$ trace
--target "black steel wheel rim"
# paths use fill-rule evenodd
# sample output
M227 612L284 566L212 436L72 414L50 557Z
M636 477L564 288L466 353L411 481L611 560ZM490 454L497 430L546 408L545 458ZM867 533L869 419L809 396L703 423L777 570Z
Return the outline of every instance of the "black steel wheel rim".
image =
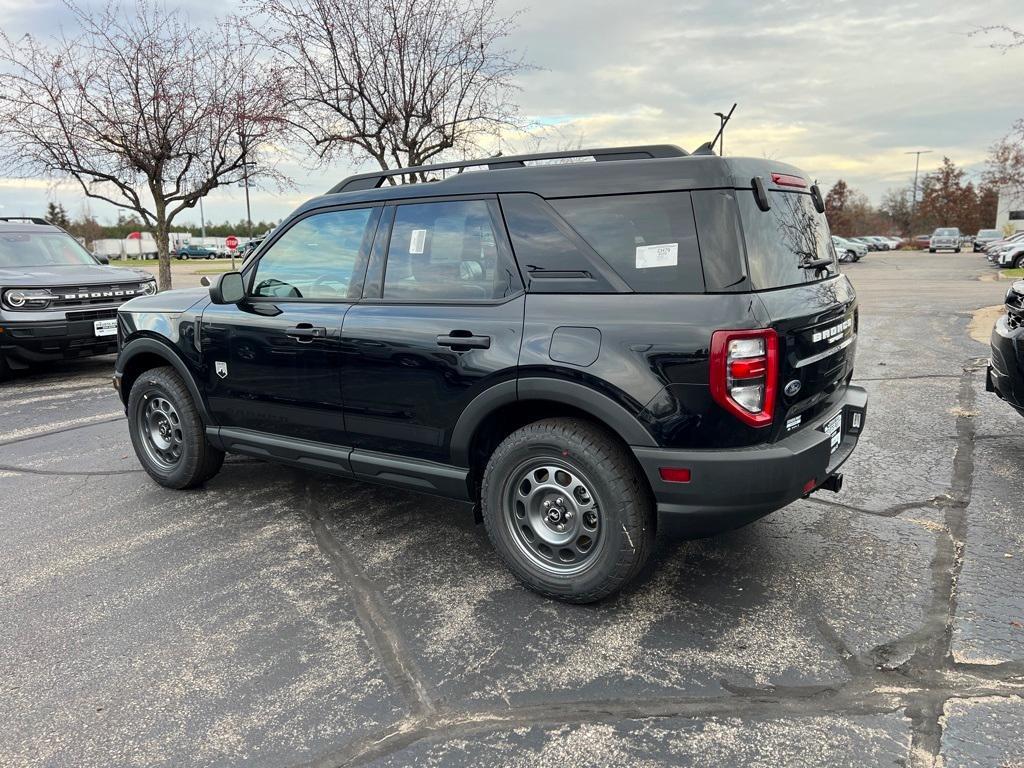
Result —
M144 449L150 462L162 470L169 471L174 469L181 460L183 445L183 433L180 417L173 403L160 392L151 392L146 394L138 410L136 426Z

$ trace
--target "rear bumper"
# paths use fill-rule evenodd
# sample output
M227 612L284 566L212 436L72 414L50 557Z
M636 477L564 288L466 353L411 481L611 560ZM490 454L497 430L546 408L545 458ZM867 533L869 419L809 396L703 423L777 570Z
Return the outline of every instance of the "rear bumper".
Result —
M0 320L0 352L12 367L19 368L35 363L114 353L117 351L117 336L95 336L94 319L80 320L12 321Z
M1011 329L1006 321L1008 316L1004 315L997 320L991 339L991 355L986 374L986 390L996 394L1024 416L1024 328Z
M817 489L847 460L856 445L865 425L868 396L863 388L850 386L839 404L791 436L777 442L753 447L713 451L664 449L632 447L655 495L659 516L723 517L746 522L775 511L806 495L809 482ZM839 413L843 415L841 440L835 451L831 452L830 439L823 430L824 425ZM686 483L666 482L660 477L660 467L681 467L691 469L691 481ZM854 414L859 414L860 428L853 427Z

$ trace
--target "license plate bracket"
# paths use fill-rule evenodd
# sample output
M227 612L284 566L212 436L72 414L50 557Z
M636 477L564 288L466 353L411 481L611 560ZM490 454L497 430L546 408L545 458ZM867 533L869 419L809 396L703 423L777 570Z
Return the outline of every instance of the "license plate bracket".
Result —
M116 318L112 318L108 319L94 320L94 335L97 337L102 337L115 336L117 333L117 322Z
M843 414L841 411L832 417L823 425L822 430L830 438L830 454L835 453L841 443L842 437L842 430Z

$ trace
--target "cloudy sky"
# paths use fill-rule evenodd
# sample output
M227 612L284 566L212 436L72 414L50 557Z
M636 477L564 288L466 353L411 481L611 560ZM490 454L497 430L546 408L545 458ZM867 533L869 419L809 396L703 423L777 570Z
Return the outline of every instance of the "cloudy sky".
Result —
M982 170L988 147L1024 115L1021 76L1024 71L1024 48L1004 53L988 46L1000 38L969 35L982 24L1004 23L1024 30L1024 5L1018 0L901 2L897 0L790 0L762 3L734 0L577 0L500 0L504 13L520 11L518 31L510 43L538 68L521 78L518 99L523 114L537 123L556 126L560 136L594 146L640 143L675 143L690 149L711 138L718 125L713 113L739 103L725 140L726 153L769 157L799 165L826 186L842 177L877 202L886 190L908 184L913 176L913 149L933 150L922 158L922 173L935 167L945 154L976 176ZM253 219L277 219L349 173L373 168L365 164L309 172L297 166L286 168L301 179L298 190L255 192L253 199ZM83 198L69 185L42 180L0 179L0 215L39 214L50 199L62 202L73 214L82 210ZM45 37L56 23L71 24L60 3L47 0L0 0L0 27L13 36L26 32ZM207 220L242 219L245 204L240 190L216 190L206 201ZM197 25L231 9L230 4L184 0L180 3ZM113 208L93 201L92 211L108 221L114 218Z

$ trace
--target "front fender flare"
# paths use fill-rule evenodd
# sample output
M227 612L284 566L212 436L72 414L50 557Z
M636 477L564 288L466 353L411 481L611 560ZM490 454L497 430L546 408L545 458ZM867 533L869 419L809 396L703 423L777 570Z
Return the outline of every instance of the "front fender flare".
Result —
M185 383L205 425L210 426L214 424L193 374L181 356L170 344L152 337L140 337L128 341L122 348L115 363L115 377L121 378L130 361L142 354L151 354L160 357L176 370ZM122 386L118 388L122 402L127 406L129 393L128 388Z

